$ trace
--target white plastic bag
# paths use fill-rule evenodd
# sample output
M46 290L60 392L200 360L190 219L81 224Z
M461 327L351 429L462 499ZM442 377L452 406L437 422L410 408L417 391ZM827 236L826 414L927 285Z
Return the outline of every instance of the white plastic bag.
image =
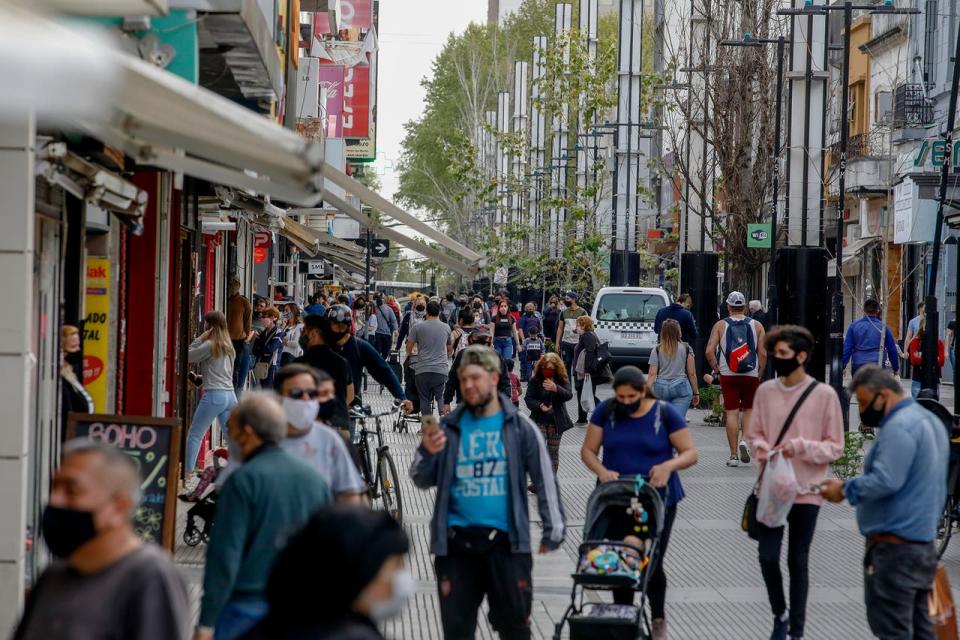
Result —
M596 407L594 399L594 391L591 376L588 374L584 379L582 390L579 400L582 409L587 413L588 417L592 414Z
M757 519L760 523L772 528L781 527L786 525L788 515L798 494L798 486L792 462L779 452L771 453L766 467L758 494Z

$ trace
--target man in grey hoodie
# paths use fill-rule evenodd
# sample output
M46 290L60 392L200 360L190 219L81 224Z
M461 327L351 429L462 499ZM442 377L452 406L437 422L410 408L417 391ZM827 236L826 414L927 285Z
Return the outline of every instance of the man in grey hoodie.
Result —
M539 553L555 550L564 541L565 527L558 486L540 430L505 397L496 393L501 364L496 353L490 348L474 344L462 352L459 374L463 404L443 419L441 428L425 428L411 468L411 477L421 489L438 488L431 526L431 549L434 554L444 637L450 640L473 639L476 629L478 608L485 594L488 600L490 623L502 638L525 640L530 638L529 620L532 604L532 559L527 494L528 479L536 487L538 508L544 526Z

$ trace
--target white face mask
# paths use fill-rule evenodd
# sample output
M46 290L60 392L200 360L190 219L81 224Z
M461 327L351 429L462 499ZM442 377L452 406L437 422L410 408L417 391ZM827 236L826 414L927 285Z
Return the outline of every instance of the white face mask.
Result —
M388 600L375 603L371 608L370 617L376 624L394 617L400 613L414 593L416 588L414 579L409 568L403 568L394 573L391 580L392 594Z
M301 431L307 431L312 427L317 418L319 407L319 401L315 399L299 400L286 397L282 399L282 405L288 421L294 427Z

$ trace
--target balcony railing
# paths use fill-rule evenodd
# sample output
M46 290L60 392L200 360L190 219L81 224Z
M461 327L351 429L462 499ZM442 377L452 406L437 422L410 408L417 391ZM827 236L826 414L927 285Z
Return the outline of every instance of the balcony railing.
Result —
M849 161L861 158L882 158L889 155L889 147L886 133L881 130L875 130L868 133L851 135L847 147L847 160ZM831 165L836 166L839 161L840 149L840 143L831 144Z
M924 127L932 124L934 120L934 114L933 101L926 98L922 84L902 84L896 88L894 98L894 112L893 123L896 128L913 127Z

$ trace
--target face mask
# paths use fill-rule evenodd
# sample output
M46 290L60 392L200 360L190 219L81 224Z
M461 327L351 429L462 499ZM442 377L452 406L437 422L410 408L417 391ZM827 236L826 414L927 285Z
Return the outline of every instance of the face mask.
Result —
M570 305L572 301L569 299L565 299L564 302L566 305Z
M317 415L318 419L326 421L333 417L336 407L336 401L332 399L327 401L319 403L319 407Z
M324 331L324 338L325 342L329 345L334 345L338 343L346 334L346 332L341 332L330 330L329 329Z
M772 357L772 365L777 375L781 377L788 376L801 366L796 356L789 358Z
M405 568L399 570L394 573L391 580L392 594L388 600L375 603L371 608L370 619L376 623L380 623L396 616L403 610L415 590L415 584L411 571Z
M310 429L317 417L320 403L316 400L298 400L284 397L281 402L288 422L300 431L306 431Z
M618 416L625 417L631 415L636 411L637 411L641 403L640 399L630 403L623 403L619 401L615 401L615 412Z
M96 531L92 512L58 507L48 505L44 510L42 517L41 529L44 540L53 555L59 558L67 558L80 547L88 541L96 536Z
M481 303L479 303L475 302L474 304L473 302L473 309L480 310L482 307Z
M301 349L305 350L309 348L309 336L305 334L299 338L298 342Z
M76 373L82 373L82 363L83 359L81 351L75 351L77 352L66 353L64 357L65 362L72 366Z
M878 409L874 407L875 401L880 396L879 392L871 400L869 404L865 408L860 410L860 417L862 425L869 427L878 427L884 416L884 409Z
M543 369L541 372L544 379L550 379L554 378L555 374L555 370L553 369Z
M425 311L425 306L418 306L414 309L419 313L424 313Z

